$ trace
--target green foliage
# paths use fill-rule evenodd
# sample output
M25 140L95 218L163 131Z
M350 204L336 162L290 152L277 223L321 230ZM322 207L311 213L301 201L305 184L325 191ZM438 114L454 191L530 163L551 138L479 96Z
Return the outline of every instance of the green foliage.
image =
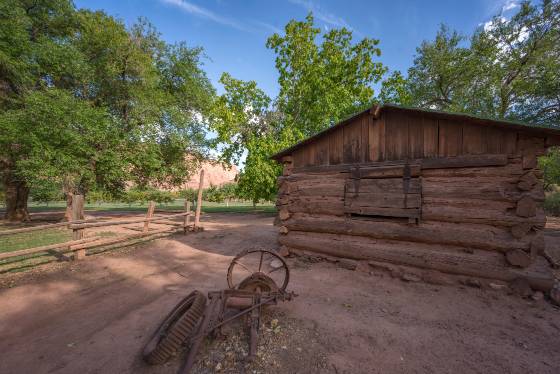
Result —
M206 201L220 203L224 202L225 198L224 194L223 194L221 189L219 187L211 185L211 186L203 191L203 199Z
M235 198L243 199L243 196L240 196L238 186L236 183L228 183L221 186L211 186L203 191L203 199L206 201L218 203L222 203L226 200L229 204L229 201Z
M317 43L321 30L315 26L313 17L310 13L304 21L290 21L286 26L284 35L274 34L267 40L267 47L276 52L276 65L279 75L280 93L273 101L252 81L246 82L238 80L225 73L221 79L225 93L218 98L213 109L211 125L217 136L215 143L223 151L222 160L228 163L236 162L246 155L245 165L239 177L237 191L238 196L255 202L273 199L276 189L276 179L282 168L270 156L288 146L331 125L342 118L370 104L374 97L373 85L380 80L385 69L381 63L374 60L380 55L378 40L365 38L355 43L351 31L344 28L331 30L323 35L321 43Z
M227 73L223 73L219 81L223 85L225 93L217 98L213 108L211 127L217 134L214 144L220 147L222 152L221 159L228 163L238 162L246 149L246 145L252 138L266 136L270 130L270 118L269 107L271 100L262 90L258 88L256 82L252 81L245 82L234 78Z
M223 194L225 201L229 201L238 197L237 190L237 186L239 186L235 183L226 183L220 187L221 193Z
M45 0L28 7L23 1L7 0L0 3L0 139L0 173L18 176L17 180L32 186L44 181L63 183L68 190L84 193L100 189L116 197L124 191L127 181L140 185L181 185L197 167L207 150L204 128L215 93L202 68L202 49L188 47L183 43L170 45L164 42L154 28L143 19L127 30L122 22L100 11L76 10L70 0Z
M517 14L508 20L499 15L467 37L461 35L442 26L433 41L425 41L418 47L415 59L405 80L398 71L384 81L379 99L386 102L393 101L407 105L469 113L498 118L514 119L557 126L560 120L560 74L560 2L556 0L545 0L539 7L527 2L522 3Z
M130 207L133 203L144 204L150 201L153 201L159 204L166 204L174 201L176 197L174 193L167 191L160 190L152 188L132 188L121 195L120 200L128 204Z
M283 116L283 126L294 131L298 139L311 135L327 127L360 109L371 104L374 92L373 85L379 81L386 69L381 63L374 60L382 54L378 46L379 40L366 38L354 43L352 31L345 28L330 30L322 35L322 41L318 45L317 40L321 33L320 28L315 27L313 15L310 13L304 21L291 20L286 26L284 35L274 34L267 40L267 47L276 52L276 65L279 75L280 92L276 101L279 110Z
M58 184L47 181L44 182L33 186L30 191L30 195L31 199L35 202L44 203L48 204L50 202L57 201L61 201L66 198L62 192L62 185Z
M148 190L147 193L147 200L151 201L155 201L156 203L163 204L167 204L172 202L175 200L176 196L173 192L168 191L156 190Z
M256 204L260 200L270 201L274 199L276 192L276 183L277 177L281 174L282 166L274 161L270 160L270 155L278 151L278 145L272 137L254 139L247 144L248 154L245 163L245 167L240 174L237 189L237 194L240 198L252 201Z
M190 188L186 188L188 189L183 189L178 192L178 196L184 199L189 201L194 202L197 198L198 191L196 189Z
M552 185L560 185L560 148L556 148L550 149L547 155L539 158L539 166L544 172L544 185L545 189L549 189Z
M378 99L381 103L392 103L406 106L413 104L411 92L411 88L409 87L410 81L403 76L400 71L394 71L389 77L382 82L382 87L379 94Z
M94 190L87 192L89 193L85 196L87 204L94 204L101 205L102 203L106 203L111 202L116 200L115 196L112 194L106 191L100 190Z
M546 213L548 215L560 217L560 192L554 192L546 197L543 206Z

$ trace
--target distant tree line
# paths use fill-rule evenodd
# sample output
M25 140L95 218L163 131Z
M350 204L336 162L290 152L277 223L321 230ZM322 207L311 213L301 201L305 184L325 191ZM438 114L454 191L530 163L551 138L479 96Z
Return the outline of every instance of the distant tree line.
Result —
M130 205L135 204L144 204L151 201L161 204L168 204L173 202L177 199L183 199L192 202L194 207L197 198L198 190L193 188L179 189L175 191L162 190L151 187L140 188L135 187L126 190L117 195L108 193L101 190L91 190L86 196L86 202L90 204L115 203L122 203ZM223 203L227 205L233 201L247 201L237 183L229 183L219 186L212 185L203 190L203 200L208 202ZM48 203L64 201L66 198L59 185L45 183L39 188L33 188L30 192L30 197L33 202L49 205Z

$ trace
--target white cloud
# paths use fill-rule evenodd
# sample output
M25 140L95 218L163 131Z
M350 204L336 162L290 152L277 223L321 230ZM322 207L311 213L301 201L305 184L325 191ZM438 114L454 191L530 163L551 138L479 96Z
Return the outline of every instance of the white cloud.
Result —
M509 22L508 21L505 17L500 16L500 17L485 22L483 27L484 29L484 31L490 31L496 27L497 26L496 22L503 23Z
M344 27L355 32L361 35L361 33L350 25L344 19L326 11L322 8L321 8L319 4L315 3L311 0L288 0L292 3L300 6L313 13L314 17L323 22L330 25L337 27Z
M235 20L215 13L210 10L191 3L183 0L159 0L166 4L174 6L184 11L197 17L209 20L223 25L232 27L241 30L246 31L250 31L246 26L240 23Z
M516 1L512 0L508 0L502 7L502 12L505 12L516 8L520 6L519 5Z

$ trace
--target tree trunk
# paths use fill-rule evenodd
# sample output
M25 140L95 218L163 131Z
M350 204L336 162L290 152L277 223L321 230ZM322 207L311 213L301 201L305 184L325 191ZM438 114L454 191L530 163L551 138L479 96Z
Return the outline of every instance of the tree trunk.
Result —
M63 219L63 221L69 222L72 221L72 196L76 193L74 184L70 178L66 177L65 176L63 183L63 192L66 198L66 206L65 213Z
M5 171L3 181L5 192L5 197L6 211L4 217L7 221L17 222L30 221L30 216L28 210L28 206L29 188L25 182L17 179L11 171Z
M63 218L63 222L64 221L70 222L72 219L72 193L70 192L66 192L65 190L66 202L66 206L65 213Z

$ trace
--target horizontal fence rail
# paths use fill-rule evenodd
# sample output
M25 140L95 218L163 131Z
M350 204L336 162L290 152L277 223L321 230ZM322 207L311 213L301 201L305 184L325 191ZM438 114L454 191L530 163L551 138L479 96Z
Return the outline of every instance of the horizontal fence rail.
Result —
M201 229L200 224L201 205L204 174L202 169L200 177L200 182L197 199L196 213L191 211L191 203L185 200L184 211L180 213L154 215L155 207L155 202L150 202L145 217L126 219L112 219L104 217L89 219L84 219L84 199L82 195L72 195L72 221L62 222L0 231L0 236L5 237L12 235L22 234L45 230L63 228L70 229L72 234L72 240L46 245L0 253L0 260L18 257L24 257L20 260L29 259L29 255L46 252L57 257L66 252L73 252L73 259L78 260L85 257L87 249L110 246L114 247L125 246L135 242L148 240L181 231L185 234L190 231L197 231ZM127 229L140 231L132 234L120 235L116 237L106 238L99 236L86 236L86 229L90 229L111 226L122 226ZM168 227L151 229L149 225L153 222ZM131 224L143 224L138 228L126 227ZM182 221L173 221L172 219L182 217ZM3 242L8 240L3 238L0 242L0 250ZM194 215L194 223L190 220Z
M53 228L57 228L67 226L67 227L71 224L83 223L88 222L98 222L107 218L96 218L92 219L62 222L50 224L41 225L29 227L15 229L5 230L0 231L0 236L12 235L14 234L25 233L34 231L47 230Z
M159 221L164 221L170 218L185 216L187 215L191 216L194 215L190 212L184 212L170 215L166 215L156 216L149 218L140 218L124 220L114 220L103 222L89 222L79 223L69 222L69 228L74 229L82 229L89 228L110 226L131 224L136 223L141 223Z

